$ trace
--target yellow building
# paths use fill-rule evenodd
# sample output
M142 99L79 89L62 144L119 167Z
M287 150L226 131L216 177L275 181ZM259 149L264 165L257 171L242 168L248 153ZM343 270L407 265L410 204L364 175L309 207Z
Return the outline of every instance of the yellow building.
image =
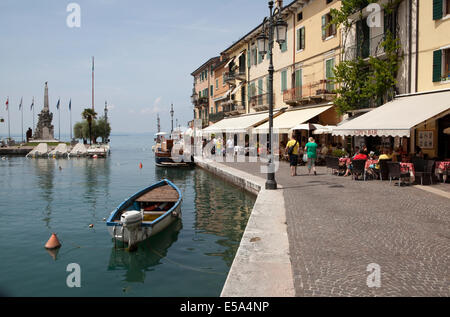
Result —
M418 65L419 75L417 80L418 92L425 92L437 90L450 89L450 0L436 0L432 1L419 1L419 10ZM448 111L426 121L418 126L415 133L416 144L422 146L423 152L427 154L431 157L450 157L450 137L442 131L450 126L450 109ZM431 136L431 140L427 145L422 141L421 137L426 135Z
M426 91L450 88L450 0L439 0L435 1L419 1L419 39L418 43L419 51L418 67L419 71L418 84L418 91Z

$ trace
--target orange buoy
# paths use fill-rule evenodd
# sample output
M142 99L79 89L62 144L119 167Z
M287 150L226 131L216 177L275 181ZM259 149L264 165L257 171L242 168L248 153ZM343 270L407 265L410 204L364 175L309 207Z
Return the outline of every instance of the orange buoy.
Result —
M143 168L143 164L141 163L139 163L139 168L142 169Z
M51 237L50 238L45 245L45 248L48 249L56 249L62 246L58 239L55 233L52 233Z

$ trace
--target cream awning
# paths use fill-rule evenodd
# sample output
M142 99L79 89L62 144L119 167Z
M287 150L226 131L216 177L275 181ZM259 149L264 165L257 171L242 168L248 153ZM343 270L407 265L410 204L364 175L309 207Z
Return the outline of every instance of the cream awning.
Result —
M202 130L204 134L205 133L218 133L222 132L241 133L248 133L251 128L257 124L264 121L264 120L268 120L268 112L261 112L261 113L242 115L223 119L220 121Z
M239 89L242 87L243 83L242 82L240 83L235 87L231 93L232 95L235 94L238 90Z
M228 97L231 91L231 89L229 89L225 94L219 97L213 99L214 102L222 100Z
M303 109L295 110L289 110L278 116L273 119L273 124L274 132L283 133L288 133L294 127L300 124L304 123L331 108L334 104L330 103L328 105ZM253 133L269 133L269 123L267 122L253 129Z
M410 137L411 131L414 127L427 120L450 113L450 90L438 91L398 96L392 101L377 108L363 115L335 128L332 133L333 135L344 136L389 136Z

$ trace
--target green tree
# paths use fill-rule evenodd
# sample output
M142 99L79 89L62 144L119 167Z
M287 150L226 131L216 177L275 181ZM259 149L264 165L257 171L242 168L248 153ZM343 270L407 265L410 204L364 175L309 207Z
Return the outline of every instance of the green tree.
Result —
M94 133L96 137L101 137L102 139L102 143L106 143L109 137L111 132L111 128L109 122L107 122L104 116L101 116L96 122L96 126L95 133Z
M85 140L87 139L85 135L83 133L83 122L76 122L73 128L74 136L77 139L81 139Z
M93 137L92 130L92 125L97 116L97 114L94 110L90 108L86 108L82 113L82 118L86 120L88 123L90 145L94 139L94 142L95 144L95 140Z

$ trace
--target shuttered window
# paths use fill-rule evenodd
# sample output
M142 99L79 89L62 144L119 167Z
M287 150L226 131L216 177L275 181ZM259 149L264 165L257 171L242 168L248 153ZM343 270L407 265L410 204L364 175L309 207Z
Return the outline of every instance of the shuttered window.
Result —
M287 71L285 70L284 69L281 73L281 91L283 92L287 90Z
M330 59L326 61L326 77L327 81L326 88L328 92L332 92L334 89L334 85L332 81L332 79L334 76L334 59Z
M438 50L433 52L433 82L440 82L442 77L442 50Z
M443 16L443 0L433 0L433 20L438 20L442 18Z
M305 27L300 27L302 28L297 29L297 51L299 51L305 49Z

